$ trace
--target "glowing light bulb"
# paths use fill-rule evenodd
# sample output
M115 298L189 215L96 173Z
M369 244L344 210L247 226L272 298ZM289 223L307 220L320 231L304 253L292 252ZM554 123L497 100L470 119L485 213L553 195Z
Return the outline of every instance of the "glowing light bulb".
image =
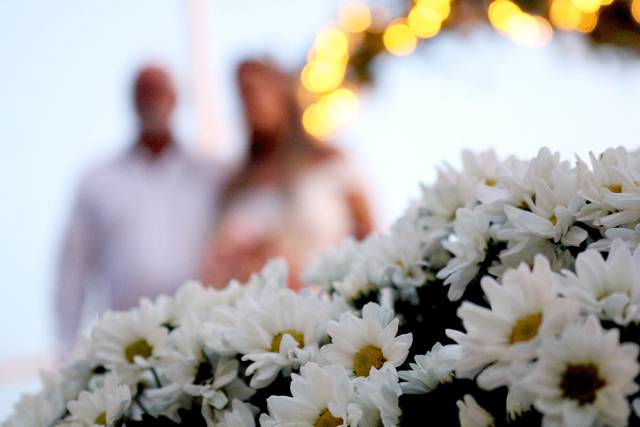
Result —
M575 30L579 25L582 18L582 13L576 8L571 0L554 0L550 9L550 18L552 23L557 27L564 30Z
M316 37L313 54L316 59L331 62L339 62L344 60L348 54L348 39L344 32L335 28L329 28L320 31Z
M552 39L552 28L546 19L530 15L526 13L519 13L512 18L509 22L506 34L513 40L518 43L528 47L540 47L545 45Z
M358 1L351 1L342 7L339 13L339 21L341 25L346 31L354 33L362 32L366 30L370 27L372 20L371 12L369 8L365 3Z
M325 107L318 103L315 103L308 106L304 111L302 119L303 128L311 135L318 138L323 138L329 136L334 130L334 126L328 113Z
M580 32L585 33L589 33L594 30L597 25L598 19L598 13L583 13L579 22L575 29Z
M580 12L588 14L597 12L601 6L601 0L571 0L574 5Z
M521 9L514 3L508 0L496 0L490 4L488 12L490 22L498 31L506 32L510 25L510 23L514 18L522 13Z
M438 15L440 21L444 21L449 16L451 9L450 0L416 0L416 6L425 9L430 9Z
M640 0L633 0L631 4L631 12L633 17L636 21L636 22L640 23Z
M410 28L403 20L391 22L385 30L383 36L383 42L387 50L394 55L402 56L410 54L415 50L417 43L417 38Z
M336 90L322 97L319 102L324 105L328 113L336 125L338 126L342 125L352 119L357 114L358 108L358 96L352 91L344 87L336 89Z
M318 93L326 92L334 89L341 84L344 77L345 70L343 64L317 60L308 63L303 69L301 75L302 84L310 91Z
M417 37L426 38L432 37L438 34L441 28L441 24L442 20L439 14L431 8L422 6L419 4L412 8L407 18L408 24L410 28Z

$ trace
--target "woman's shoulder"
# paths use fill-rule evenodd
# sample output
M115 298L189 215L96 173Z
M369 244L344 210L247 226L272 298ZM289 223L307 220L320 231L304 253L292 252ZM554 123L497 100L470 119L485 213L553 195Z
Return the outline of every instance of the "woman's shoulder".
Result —
M306 166L318 166L337 163L347 162L347 156L344 151L336 147L329 145L313 145L304 162Z

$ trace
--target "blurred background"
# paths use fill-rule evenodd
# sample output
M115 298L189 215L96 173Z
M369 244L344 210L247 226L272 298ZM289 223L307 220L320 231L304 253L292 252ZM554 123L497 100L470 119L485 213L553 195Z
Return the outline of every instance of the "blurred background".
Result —
M242 157L247 137L235 77L236 64L247 57L268 58L288 71L301 71L299 96L306 131L341 148L355 160L361 172L377 229L384 230L418 192L418 182L434 180L437 165L447 162L458 166L460 150L494 148L501 158L508 155L533 156L541 145L560 151L568 159L610 146L638 147L640 120L636 103L640 96L640 60L633 48L640 16L640 1L558 0L553 2L455 1L462 3L458 16L435 1L436 9L410 13L417 4L393 1L373 1L367 6L336 0L301 1L113 0L108 2L11 0L0 2L0 174L0 272L3 292L0 313L0 420L6 417L21 393L38 389L37 370L53 365L55 341L52 300L58 250L79 178L89 165L124 148L137 137L130 90L139 66L151 61L163 64L173 73L179 99L173 123L177 139L205 155L233 165ZM624 10L609 17L604 9L623 6Z

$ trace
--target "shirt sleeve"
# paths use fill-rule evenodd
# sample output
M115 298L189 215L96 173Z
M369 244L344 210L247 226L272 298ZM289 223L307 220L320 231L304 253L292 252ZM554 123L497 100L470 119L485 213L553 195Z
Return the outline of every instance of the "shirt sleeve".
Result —
M91 205L90 190L85 181L77 193L62 244L57 273L57 280L55 292L55 310L58 338L58 342L63 352L71 351L80 327L81 322L86 290L91 282L95 279L97 270L97 258L99 246L97 220L95 212Z

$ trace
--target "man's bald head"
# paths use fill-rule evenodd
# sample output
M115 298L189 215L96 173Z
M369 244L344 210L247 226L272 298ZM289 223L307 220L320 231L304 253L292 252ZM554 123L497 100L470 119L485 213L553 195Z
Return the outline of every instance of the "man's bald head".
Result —
M134 96L135 106L139 116L141 125L143 130L151 133L164 132L168 130L170 117L176 102L176 95L174 85L170 76L166 70L159 66L153 65L142 67L135 80L134 89Z

